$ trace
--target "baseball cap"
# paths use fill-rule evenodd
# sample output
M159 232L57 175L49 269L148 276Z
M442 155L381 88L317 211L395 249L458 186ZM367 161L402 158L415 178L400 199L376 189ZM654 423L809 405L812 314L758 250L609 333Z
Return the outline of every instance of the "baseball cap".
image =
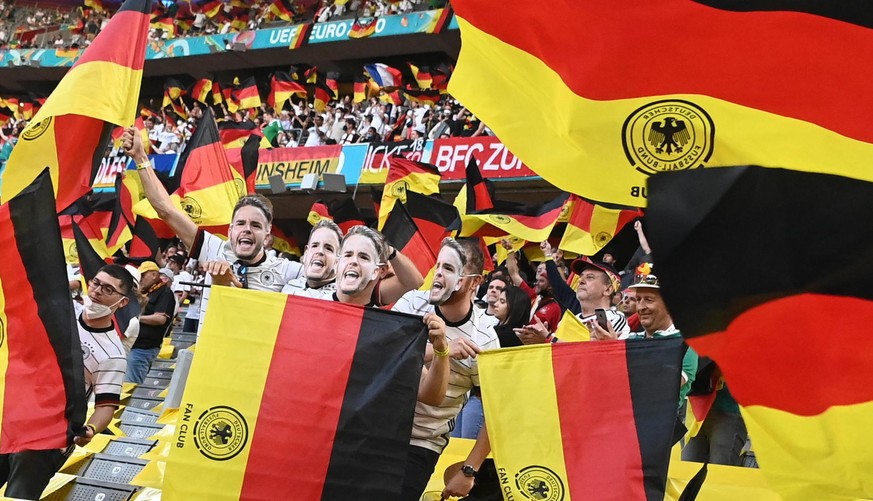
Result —
M164 267L166 268L160 268L159 273L166 276L170 279L173 280L175 275L173 271L168 268Z
M606 273L612 283L614 290L618 291L620 287L620 283L619 274L612 265L601 261L595 262L586 257L575 259L571 264L571 270L578 275L588 268L592 268Z
M152 261L145 261L139 266L138 271L143 274L149 271L160 271L160 269L156 263Z
M632 289L648 288L649 289L660 289L660 285L658 277L652 273L653 269L653 263L642 263L636 269L632 284L627 288Z

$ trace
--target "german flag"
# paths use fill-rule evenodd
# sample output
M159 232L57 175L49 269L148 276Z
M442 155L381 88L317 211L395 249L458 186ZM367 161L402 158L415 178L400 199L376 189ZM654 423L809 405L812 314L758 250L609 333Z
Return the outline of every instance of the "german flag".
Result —
M120 173L116 175L115 188L115 201L106 236L106 244L108 248L113 248L129 241L132 237L132 229L135 222L135 215L133 211L133 207L136 201L132 198L131 189L125 185L125 178L129 176L124 173ZM138 173L129 175L138 177ZM141 193L141 188L137 193Z
M282 110L285 102L295 95L305 98L307 94L306 90L303 85L295 81L288 72L278 71L271 76L270 87L270 93L267 99L267 103L276 111Z
M439 194L440 172L434 165L414 161L400 156L390 156L389 161L389 166L378 215L378 228L381 230L396 201L406 203L406 192L413 191L425 195Z
M353 87L353 101L355 104L363 102L367 100L366 88L367 78L363 76L356 76Z
M186 33L190 31L193 26L194 16L188 15L184 15L176 18L175 22L178 32L182 33Z
M84 6L94 10L99 13L107 12L101 0L84 0Z
M325 111L329 102L333 99L333 90L326 85L326 83L318 82L315 87L313 106L316 112L321 113Z
M295 31L288 48L291 50L300 48L300 47L308 42L313 25L310 21L309 23L304 23L296 26Z
M177 79L171 78L167 78L164 83L164 90L165 96L169 97L172 100L177 100L187 92L184 87Z
M365 225L364 219L360 213L352 197L347 197L335 200L331 203L330 210L330 214L334 221L345 234L351 227L359 225Z
M607 341L592 343L560 343L484 351L478 358L486 421L494 460L511 481L503 483L507 498L528 499L531 492L546 492L550 499L611 499L653 501L664 500L679 390L681 361L685 348L681 338L634 341ZM529 440L532 433L538 437L536 441Z
M401 96L399 90L395 90L391 92L384 92L379 96L379 100L384 103L388 104L392 104L396 106L399 106L403 104L403 100Z
M330 212L327 204L320 200L319 201L314 202L307 216L307 222L314 226L323 219L334 220Z
M569 203L573 203L573 207L562 239L559 248L587 256L593 256L602 249L630 222L644 215L640 209L628 209L612 208L590 202L572 194Z
M307 84L317 84L318 80L317 66L312 66L304 71L303 78Z
M6 454L26 450L38 450L67 447L75 434L82 435L86 412L83 361L70 299L58 220L49 172L46 168L33 182L0 207L0 318L3 326L3 342L0 346L0 380L2 387L0 395L0 453Z
M296 240L293 236L289 236L276 225L275 224L271 226L272 248L280 252L285 252L292 255L298 256L302 256L302 254Z
M237 31L245 31L248 27L249 17L249 13L241 13L233 18L230 24L233 29Z
M234 122L226 120L218 124L220 140L224 148L229 150L243 147L251 136L256 136L262 147L266 148L270 147L268 142L263 142L265 140L259 128L251 122Z
M209 18L213 18L220 12L224 5L221 0L212 0L201 5L199 10Z
M188 109L183 101L181 99L177 101L171 101L170 106L173 113L179 118L183 120L187 120L189 116Z
M169 189L172 193L171 197L189 217L192 221L201 226L215 226L227 224L231 221L232 209L241 196L246 195L245 182L230 164L220 140L219 132L210 107L206 109L185 151L180 158ZM154 209L148 204L149 213L139 213L151 219L157 219L157 213L152 213Z
M866 229L871 211L866 202L873 193L873 184L833 175L746 166L657 175L651 182L648 237L657 254L658 275L665 282L661 289L676 325L681 325L683 335L697 352L715 360L741 409L762 470L770 486L786 499L852 499L873 497L873 451L863 437L873 414L873 367L868 361L873 342L865 327L873 316L873 296L871 292L873 237Z
M57 207L60 212L90 190L92 182L101 163L114 124L123 126L132 124L137 110L148 31L148 12L150 0L127 0L60 82L39 112L21 134L2 175L2 189L0 201L4 203L26 187L48 165L57 197ZM102 82L113 82L109 86Z
M355 19L349 32L349 38L356 39L366 38L375 34L378 22L378 18L374 16L370 21L362 23L359 19Z
M494 208L493 195L495 191L493 183L489 180L484 179L479 168L477 160L471 155L465 170L466 178L465 184L467 191L466 213L472 213L478 211L488 210Z
M4 107L0 107L0 127L6 124L14 118L14 112Z
M408 201L404 204L396 204L387 219L382 231L388 241L414 262L418 271L426 277L436 263L436 259L443 239L452 233L451 227L458 218L458 211L454 206L434 197L410 191L406 194Z
M330 90L331 94L331 99L338 99L338 83L339 73L335 72L328 72L326 77L325 82L326 87Z
M133 236L128 254L128 258L141 261L150 260L154 260L160 250L160 245L156 231L150 222L146 217L137 217L133 229ZM169 237L175 236L171 231Z
M533 3L516 0L501 5L507 15L496 16L485 4L463 0L454 3L464 42L450 91L493 128L504 144L555 186L589 199L629 206L644 206L646 178L651 174L693 168L752 164L811 172L822 171L872 181L873 173L867 165L873 151L873 132L865 119L873 110L868 78L851 69L855 60L873 52L873 26L867 10L829 3L704 0L692 2L674 0L660 4L654 11L630 0L606 4L590 0L564 3L546 12ZM649 56L641 47L653 47L676 63L646 71L646 78L639 78L639 68L647 67ZM687 36L665 39L662 27L681 24ZM822 95L822 88L839 81L840 92ZM508 109L505 102L521 101L523 107ZM497 81L497 85L481 86L481 81ZM543 34L542 23L549 23L549 34ZM627 26L634 26L633 35L628 37ZM540 124L533 132L526 124ZM814 41L806 33L817 33Z
M223 100L223 97L221 85L216 80L212 84L212 89L211 89L213 104L218 105L222 104Z
M411 63L407 63L417 84L420 89L430 89L433 83L433 79L428 66L423 66L419 67Z
M276 484L290 480L299 499L347 500L352 499L399 499L427 335L420 317L320 300L220 286L212 291L197 355L204 361L192 367L181 408L192 418L189 427L177 427L177 443L168 460L163 492L177 499L209 498L274 499ZM245 332L261 332L257 344L246 338ZM224 440L208 440L216 428L223 433ZM289 399L286 392L292 383L299 398ZM310 335L300 337L301 328ZM244 317L234 312L250 312Z
M238 103L238 109L244 109L257 108L261 106L260 94L258 90L256 81L254 77L248 77L238 85L234 87L232 95Z
M268 10L275 16L285 21L292 21L294 16L293 9L293 5L287 0L274 0L269 6Z
M434 106L438 104L441 98L441 94L439 90L433 89L423 90L407 88L402 92L408 100L416 103Z
M154 29L158 29L168 33L171 38L175 35L175 26L173 16L164 15L153 17L150 21L150 27Z
M432 83L433 88L441 91L441 93L446 93L451 75L454 70L451 65L443 63L438 66L432 73L433 85Z
M206 105L206 99L210 94L212 89L213 83L210 79L200 79L192 85L190 90L190 94L192 98Z
M474 213L467 213L464 218L464 226L461 232L461 237L474 236L494 236L511 235L530 242L542 242L548 238L569 196L563 193L553 200L539 206L515 206L497 203L495 208ZM472 220L473 224L468 225L466 220Z

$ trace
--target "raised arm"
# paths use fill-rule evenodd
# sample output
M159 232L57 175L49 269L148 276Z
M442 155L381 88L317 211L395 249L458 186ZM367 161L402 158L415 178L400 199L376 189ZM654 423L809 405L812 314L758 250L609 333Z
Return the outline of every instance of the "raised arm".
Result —
M134 160L147 198L161 219L169 225L182 241L188 249L192 249L197 231L197 226L185 213L175 206L166 190L157 177L151 165L141 139L135 128L128 128L123 135L123 147L126 154Z
M554 253L551 245L547 242L542 242L541 247L546 258L545 264L547 277L551 286L554 298L566 309L577 315L581 311L581 307L574 291L567 283L561 274L554 260Z
M410 259L398 251L393 246L389 255L389 262L393 271L392 275L383 280L379 287L379 299L381 304L390 304L395 302L407 292L411 290L415 290L422 286L424 282L424 278Z

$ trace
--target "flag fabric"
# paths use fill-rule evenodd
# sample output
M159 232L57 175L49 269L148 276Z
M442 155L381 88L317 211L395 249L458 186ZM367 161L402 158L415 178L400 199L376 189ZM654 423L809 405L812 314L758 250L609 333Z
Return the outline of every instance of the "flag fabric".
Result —
M467 198L466 207L466 212L471 213L477 211L494 209L493 194L495 190L493 182L484 179L479 168L477 160L471 155L465 170L466 178L465 182Z
M553 200L538 206L511 206L507 204L510 210L505 209L499 204L492 209L464 215L464 223L460 236L495 236L512 235L530 242L541 242L548 239L560 213L569 196L568 194L562 194Z
M359 225L365 225L365 222L351 196L334 200L332 203L331 201L329 214L331 219L340 227L341 231L345 234L351 227Z
M454 70L452 66L444 63L438 66L432 71L433 88L439 90L443 93L446 93L451 75Z
M293 21L293 5L287 0L274 0L269 6L268 10L275 16L285 21Z
M147 41L150 0L127 0L112 17L110 21L66 74L34 118L22 132L2 175L0 202L4 203L26 187L47 165L51 173L57 201L57 210L61 211L90 190L92 182L104 156L113 125L128 126L133 123L137 108Z
M428 66L417 66L411 63L407 63L417 84L420 89L430 89L434 83Z
M873 375L868 359L873 341L864 327L873 316L871 292L873 237L866 229L871 212L866 203L873 194L873 184L834 175L747 166L663 174L652 179L647 233L657 262L662 291L673 318L692 348L716 361L733 396L739 404L761 468L771 486L786 500L816 499L829 500L873 497L873 450L864 430L873 415L873 391L868 383ZM717 279L717 287L700 285Z
M314 24L310 22L301 24L296 27L296 31L289 44L289 50L297 49L301 47L308 42L311 32L313 25Z
M302 254L296 240L293 236L287 234L281 230L276 224L271 226L272 248L280 252L285 252L292 255L298 256L302 256Z
M396 204L386 220L382 232L388 242L396 249L409 258L422 276L427 276L437 261L437 254L425 240L406 208L405 204Z
M395 201L406 202L406 191L413 191L425 195L439 193L440 174L438 168L432 165L411 160L401 156L391 156L389 160L389 167L378 214L378 226L380 230L393 208Z
M62 214L58 216L62 245L65 257L65 262L68 264L74 264L78 263L78 257L74 234L72 229L73 219L72 215Z
M361 103L367 99L366 90L366 85L367 79L362 76L356 76L354 81L353 88L353 103Z
M333 90L329 88L324 82L319 82L315 84L313 107L317 113L323 113L327 108L328 103L333 99Z
M132 209L133 205L128 192L125 191L123 179L123 172L116 175L115 188L115 201L105 239L106 248L119 248L132 238L131 231L134 219Z
M408 213L430 247L438 254L443 239L447 236L451 236L454 231L459 228L457 224L459 216L458 210L453 205L434 196L424 195L411 190L406 192L406 201L405 205Z
M326 203L320 200L314 202L307 217L307 221L314 227L320 220L324 219L333 220L328 207Z
M173 78L168 78L164 84L164 91L167 96L172 100L177 100L187 92L179 81Z
M230 223L233 209L238 199L246 193L245 182L230 164L220 140L218 128L211 110L207 106L185 151L180 158L176 169L171 179L171 185L168 190L174 203L184 211L190 219L200 226L218 226ZM144 199L135 206L135 213L151 219L159 219L148 201Z
M0 393L0 453L63 448L70 444L74 433L81 434L86 414L85 384L83 362L66 275L59 225L49 172L46 168L32 183L0 207L0 333L3 341L0 345L0 383L3 387Z
M157 234L152 224L148 218L144 217L137 217L133 229L132 239L128 256L132 259L142 261L149 260L154 261L160 250L160 245ZM169 238L175 234L170 230Z
M238 109L242 109L259 108L261 105L260 95L257 86L257 84L254 77L247 78L234 88L233 95L238 103Z
M408 88L402 91L407 99L416 103L434 106L438 104L441 98L441 93L435 89L420 90Z
M372 80L380 87L398 87L402 86L402 76L400 71L395 68L386 65L382 63L377 63L373 64L364 65L364 70L368 73Z
M349 38L356 39L366 38L375 34L378 22L378 18L374 16L370 21L362 23L359 19L355 19L349 32Z
M338 83L339 73L335 72L328 72L325 81L326 87L330 90L331 99L338 99Z
M206 100L210 94L212 89L213 83L210 79L200 79L192 85L190 94L192 98L202 103L206 104Z
M607 499L663 501L678 401L681 361L684 350L681 338L628 341L605 341L593 343L559 343L485 351L478 358L485 417L494 461L509 481L502 484L507 499L562 499Z
M602 205L592 203L577 196L571 196L572 209L559 248L587 256L593 256L602 249L630 222L643 216L642 210L636 209L629 209L609 208Z
M242 13L234 17L231 22L231 26L234 30L239 31L243 31L247 29L249 20L249 15L246 11L246 13Z
M198 350L198 362L192 366L181 408L190 425L177 427L177 439L168 459L163 488L164 499L275 499L277 484L293 485L297 498L310 500L399 499L426 341L425 328L419 317L328 301L249 290L220 287L212 291ZM257 341L246 332L260 332ZM293 387L295 398L288 398L288 390ZM299 336L302 328L310 335Z
M105 12L106 10L101 0L84 0L84 6L90 8L99 13Z
M316 84L318 81L317 66L313 66L305 70L303 74L303 78L307 84Z
M209 18L213 18L220 12L224 5L221 0L213 0L200 5L201 12Z
M175 34L175 27L174 20L172 16L161 15L154 17L150 20L150 28L162 30L169 34L169 37L172 38Z
M565 310L554 334L557 339L566 342L586 342L591 340L590 332L584 324L569 310Z
M294 81L288 72L276 71L271 77L270 93L267 100L268 104L276 111L281 111L286 101L295 95L305 98L307 94L306 89L298 82Z
M502 16L494 16L490 5L472 0L454 1L463 45L449 91L492 128L509 149L546 180L560 188L592 200L630 206L644 206L646 179L650 174L695 168L752 164L813 172L825 169L830 173L873 181L867 160L873 152L873 135L864 118L873 112L873 99L865 77L852 69L854 60L873 51L873 35L868 10L824 2L745 2L672 0L654 5L641 5L637 2L562 1L545 10L535 3L516 0L501 5ZM654 48L675 63L648 69L642 79L638 69L649 66L650 54L644 47ZM686 36L664 37L662 26L681 25ZM839 81L840 92L822 94L822 88ZM521 108L504 106L508 102L521 102ZM630 37L627 26L635 27Z
M223 100L223 97L221 85L216 80L212 84L212 90L211 88L213 104L218 105L222 104Z

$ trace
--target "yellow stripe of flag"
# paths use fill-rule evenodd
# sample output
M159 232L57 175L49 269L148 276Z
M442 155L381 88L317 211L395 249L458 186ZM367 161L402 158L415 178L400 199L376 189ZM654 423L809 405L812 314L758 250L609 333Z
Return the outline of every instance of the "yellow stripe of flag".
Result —
M1 343L0 344L0 377L4 382L5 387L6 374L8 369L8 360L9 356L8 339ZM5 288L1 278L0 280L0 320L3 326L8 326L9 324L5 309ZM0 391L0 436L3 432L2 425L3 421L2 416L2 410L4 409L5 401L5 391Z
M609 243L613 237L621 214L621 210L609 209L595 204L590 223L590 232L569 223L558 247L563 250L567 250L586 256L593 256Z
M47 117L68 114L91 116L121 126L132 125L138 111L138 101L129 97L139 95L143 70L137 70L117 64L104 61L92 61L71 68L52 93L50 97L34 118L35 123Z
M237 499L241 491L251 444L259 414L261 398L251 398L253 391L264 388L286 302L287 295L220 287L214 287L210 297L210 304L198 344L197 354L189 377L179 420L176 429L175 446L171 452L164 481L164 499ZM221 461L211 461L210 466L213 473L208 479L192 477L192 471L203 473L203 456L194 443L193 425L200 416L216 405L230 406L244 416L248 426L248 442L237 456ZM245 295L246 304L251 306L247 315L240 315L235 307L241 295ZM246 345L247 364L239 364L239 349L242 344ZM203 363L198 360L208 360L209 364Z
M499 469L518 472L534 464L550 469L560 478L568 479L563 455L560 423L552 364L551 344L486 351L480 354L478 359L485 415L493 455ZM528 499L530 493L519 491L514 478L503 485L505 499ZM524 395L527 411L507 416L506 409L519 409L512 402L518 399L518 395ZM570 501L569 491L565 488L564 501Z

